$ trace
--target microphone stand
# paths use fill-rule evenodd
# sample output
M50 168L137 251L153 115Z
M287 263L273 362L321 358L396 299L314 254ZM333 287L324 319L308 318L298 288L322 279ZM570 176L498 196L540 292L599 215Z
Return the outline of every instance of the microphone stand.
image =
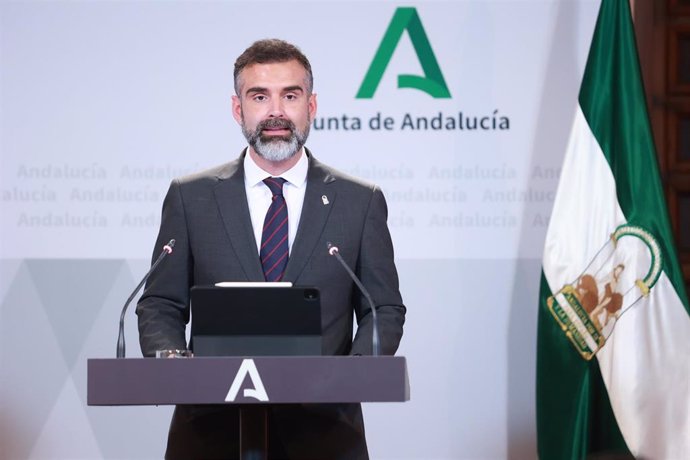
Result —
M371 297L370 295L359 279L343 259L339 252L338 247L329 242L327 245L329 254L335 257L345 269L369 303L372 314L372 352L373 356L380 356L379 345L380 341L379 337L377 312Z
M175 239L171 239L163 248L163 250L157 259L143 278L131 294L125 303L120 316L116 355L117 358L125 358L124 322L125 314L128 307L131 302L150 276L161 262L167 255L172 253L172 249L175 245Z

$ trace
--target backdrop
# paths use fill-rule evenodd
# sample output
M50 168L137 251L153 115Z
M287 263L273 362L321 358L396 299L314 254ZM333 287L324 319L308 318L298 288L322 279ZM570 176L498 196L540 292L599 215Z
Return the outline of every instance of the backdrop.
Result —
M389 202L389 219L408 317L399 354L408 357L412 398L409 403L364 405L371 456L377 459L522 459L536 456L534 403L537 297L543 242L598 6L598 1L514 0L371 2L360 1L202 2L110 1L1 2L0 7L0 360L0 458L161 458L164 447L171 407L97 408L86 407L86 359L114 356L119 309L148 266L160 218L162 199L172 178L234 159L246 144L230 112L233 60L255 39L278 36L299 45L312 62L319 107L308 144L319 160L381 185ZM140 356L133 310L127 317L128 356Z

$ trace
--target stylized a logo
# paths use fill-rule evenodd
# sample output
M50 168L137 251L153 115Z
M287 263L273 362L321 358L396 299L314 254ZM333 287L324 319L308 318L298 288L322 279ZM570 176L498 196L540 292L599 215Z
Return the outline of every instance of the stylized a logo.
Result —
M248 374L254 388L245 388L243 392L243 397L250 397L264 402L269 400L265 389L254 362L253 359L244 359L238 371L225 399L226 402L230 402L234 401L245 378Z
M412 43L425 75L421 76L404 74L398 75L398 88L414 88L425 92L435 98L450 98L451 96L416 9L412 7L398 7L386 32L356 96L360 99L368 99L372 98L380 82L404 31L407 30Z

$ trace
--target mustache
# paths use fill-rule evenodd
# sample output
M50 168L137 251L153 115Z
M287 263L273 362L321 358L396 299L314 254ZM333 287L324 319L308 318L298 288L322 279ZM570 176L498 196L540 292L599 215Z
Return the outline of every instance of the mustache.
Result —
M272 118L262 121L257 125L256 132L259 133L265 129L288 129L292 132L294 132L296 128L295 124L291 121L287 119L281 118Z

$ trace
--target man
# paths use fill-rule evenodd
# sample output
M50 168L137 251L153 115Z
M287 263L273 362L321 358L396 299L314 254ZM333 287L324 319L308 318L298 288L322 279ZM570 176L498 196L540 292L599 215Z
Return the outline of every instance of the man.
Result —
M316 286L321 290L323 355L371 354L371 310L343 268L327 252L327 242L338 244L342 256L370 291L378 312L382 354L394 354L401 338L405 312L399 291L391 241L386 222L387 208L381 191L377 187L348 177L318 162L304 146L317 106L310 63L296 47L280 40L264 40L254 43L235 61L235 95L232 99L233 114L250 145L237 160L201 173L173 181L164 202L161 225L154 253L172 238L176 239L175 253L151 277L137 308L141 345L144 356L154 356L156 350L185 348L185 326L189 319L189 292L192 285L211 285L220 281L250 281L285 280L297 285ZM269 411L269 457L297 459L368 459L361 409L358 404L326 405L279 405ZM232 406L197 407L177 406L171 423L166 458L235 458L238 454L238 412ZM353 341L353 316L359 327Z

